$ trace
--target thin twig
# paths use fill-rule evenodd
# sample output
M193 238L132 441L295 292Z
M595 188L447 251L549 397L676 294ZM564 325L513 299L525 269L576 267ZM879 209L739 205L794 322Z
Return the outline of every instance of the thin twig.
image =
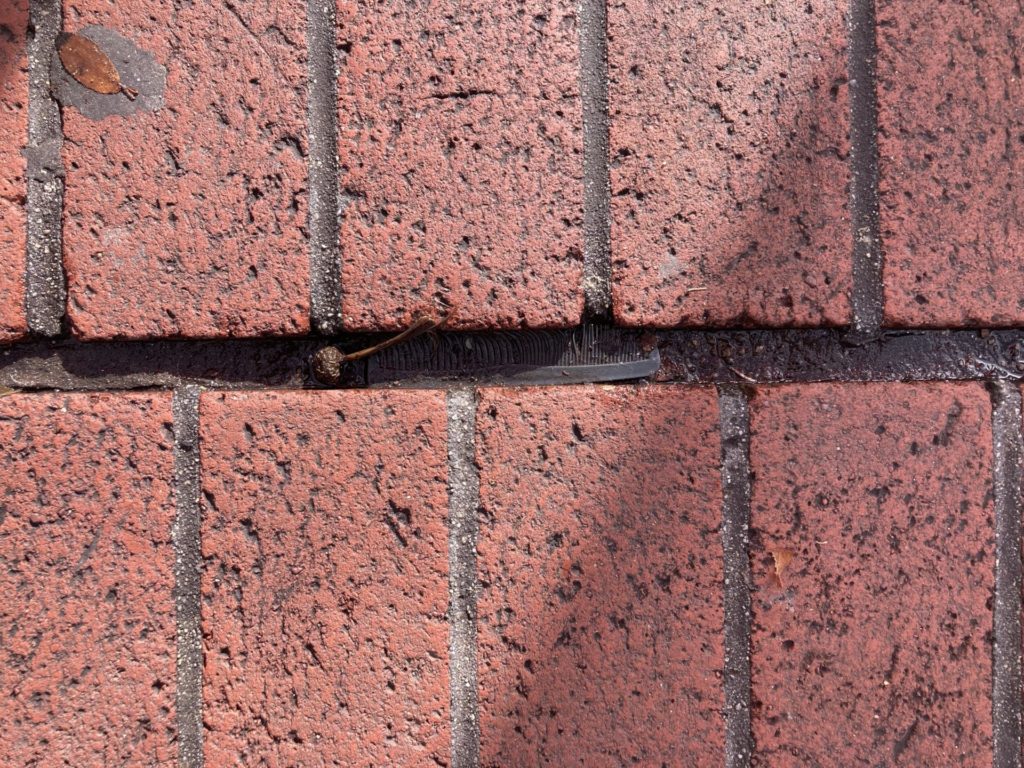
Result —
M442 326L448 317L444 316L439 319L425 316L416 319L409 327L398 334L378 344L355 352L343 354L342 361L349 362L366 358L386 349L404 342L423 334L434 330Z
M753 378L745 374L736 368L728 364L727 368L735 374L735 375L748 382L753 383L757 383L756 379Z

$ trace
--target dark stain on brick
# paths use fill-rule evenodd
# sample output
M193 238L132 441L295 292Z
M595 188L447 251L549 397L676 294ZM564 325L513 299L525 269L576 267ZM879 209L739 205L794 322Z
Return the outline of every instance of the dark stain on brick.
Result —
M947 447L950 443L950 438L955 425L962 413L962 404L957 400L954 402L947 415L945 424L940 432L932 438L933 445Z
M893 752L893 759L896 763L902 754L906 749L918 726L919 721L916 717L911 725L901 737L897 741L894 745Z
M408 546L408 541L407 532L412 522L412 514L409 508L399 506L392 500L388 500L388 509L384 514L384 520L387 525L399 543L403 548Z

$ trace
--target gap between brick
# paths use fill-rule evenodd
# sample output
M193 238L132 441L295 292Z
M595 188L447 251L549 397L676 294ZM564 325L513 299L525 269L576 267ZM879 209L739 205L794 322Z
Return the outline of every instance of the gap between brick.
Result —
M604 0L580 0L580 79L583 125L584 240L583 255L583 289L586 318L590 320L606 320L611 312L610 195L607 37L607 9Z
M849 58L848 63L850 114L850 201L853 244L851 306L854 331L864 339L879 334L884 317L883 262L879 217L879 173L877 135L878 124L875 69L876 53L876 39L875 0L850 0L849 19Z
M723 680L725 703L725 768L747 768L751 763L753 747L750 708L751 672L750 649L751 625L751 581L748 555L751 488L749 461L749 400L746 392L737 385L723 385L719 389L720 434L722 459L721 474L723 505L722 540L724 560L724 668Z
M28 41L29 77L28 133L25 154L27 161L26 226L25 310L29 331L37 336L56 337L63 333L67 291L62 256L64 173L61 156L63 135L59 106L50 91L50 67L56 39L63 24L61 0L31 0L29 7L30 20Z
M308 80L308 143L310 297L310 322L313 330L324 335L335 335L342 331L342 292L339 238L338 133L338 119L335 3L309 0L307 6Z
M643 345L658 346L662 364L655 381L700 384L761 384L833 381L863 381L1024 380L1024 330L961 329L912 331L887 330L869 341L857 342L840 329L816 330L807 329L714 331L710 330L640 332L616 328L604 335L634 334ZM75 391L168 389L191 383L211 389L246 389L316 387L309 373L309 360L326 343L321 339L311 338L135 341L36 341L0 347L0 387L34 391ZM537 346L537 330L469 333L439 332L437 340L442 347L452 338L513 361ZM457 376L432 377L428 358L415 385L421 388L455 388L482 383L503 384L493 370L474 370L467 354L467 370ZM369 382L366 365L348 368L341 387L358 387L389 382ZM354 349L385 337L380 335L358 335L333 342Z
M174 492L176 516L172 532L172 539L175 556L175 580L174 597L177 632L177 657L176 717L178 734L178 768L203 768L202 688L203 658L200 618L200 577L201 561L199 491L200 485L200 462L198 450L199 416L199 387L184 386L174 391L172 408L174 423Z
M448 441L450 645L451 768L478 768L480 761L480 741L477 678L477 583L476 550L478 534L479 479L475 456L476 396L472 388L461 388L447 393Z
M996 558L994 579L992 689L993 761L994 768L1019 768L1021 763L1021 461L1023 456L1021 392L1017 383L1002 381L991 386L992 405L993 475L995 502L995 522Z

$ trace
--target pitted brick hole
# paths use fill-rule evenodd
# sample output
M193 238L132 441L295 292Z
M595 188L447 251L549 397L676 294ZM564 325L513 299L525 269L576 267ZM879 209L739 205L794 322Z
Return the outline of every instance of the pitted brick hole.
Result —
M150 53L137 47L133 42L115 31L98 26L87 26L76 33L94 41L112 61L118 72L122 84L139 92L137 98L132 100L121 93L110 95L94 92L73 79L64 68L56 51L53 55L50 68L51 88L56 99L65 107L75 107L88 119L100 120L113 115L127 117L140 110L156 111L163 106L163 95L166 87L167 71Z

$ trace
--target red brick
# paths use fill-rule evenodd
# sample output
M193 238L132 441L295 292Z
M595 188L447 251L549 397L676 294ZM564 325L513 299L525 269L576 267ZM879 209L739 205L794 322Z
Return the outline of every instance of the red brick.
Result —
M1019 289L1024 270L1020 257L1024 244L1019 212L1023 207L1021 143L1024 138L1024 88L1018 63L1019 43L1012 31L1024 25L1024 13L1016 3L945 3L881 0L878 6L878 75L881 226L885 261L885 323L890 326L1010 325L1024 322L1024 302Z
M174 559L170 539L174 510L169 482L173 474L172 423L169 395L16 395L0 399L0 559L0 680L4 700L0 710L0 766L171 766L176 765L175 692Z
M28 93L26 33L28 21L28 0L8 0L0 4L0 136L8 137L0 144L0 343L18 338L28 330L24 311L26 234L25 197L26 193L25 160L21 152L27 139Z
M650 4L641 0L616 0L609 5L610 140L614 314L619 322L632 325L815 325L848 323L851 243L847 205L847 114L845 4L794 0Z
M449 737L445 402L440 392L333 392L314 393L209 394L201 400L201 447L203 502L202 624L205 646L204 706L206 766L413 766L447 764Z
M759 390L752 404L751 468L753 473L751 551L754 582L752 656L753 729L759 765L991 765L991 605L993 569L990 402L979 384L823 384ZM794 555L779 579L774 573L775 552Z
M426 5L384 4L360 0L338 0L339 47L341 51L339 88L341 185L345 204L341 225L344 323L351 329L398 329L419 313L451 304L450 328L569 326L579 322L582 310L582 139L576 2L501 2L434 0Z
M520 766L721 765L723 745L721 546L718 530L721 513L716 397L711 389L657 388L580 388L484 391L479 404L477 458L480 469L481 529L479 539L479 673L482 766Z
M76 335L91 338L170 336L212 337L302 333L308 330L307 184L304 157L306 150L306 84L305 4L270 2L180 4L169 0L64 0L65 27L74 31L93 24L111 28L151 54L168 70L164 106L155 112L144 111L93 121L74 108L64 108L66 184L65 258L69 287L69 316Z

